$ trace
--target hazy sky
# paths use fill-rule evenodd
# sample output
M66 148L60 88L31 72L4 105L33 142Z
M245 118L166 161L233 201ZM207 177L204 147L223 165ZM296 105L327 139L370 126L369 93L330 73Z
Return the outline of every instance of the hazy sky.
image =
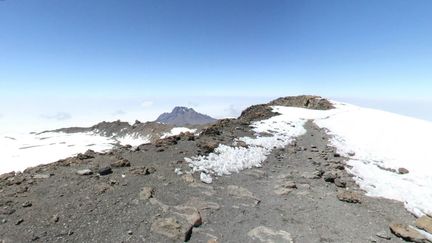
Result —
M44 100L46 107L66 97L73 99L134 99L145 101L149 97L187 97L192 96L271 97L305 93L334 97L366 99L432 100L432 0L402 0L316 1L296 0L120 0L2 0L0 6L0 116L5 108L11 109L22 100ZM62 117L67 118L68 111L52 109Z

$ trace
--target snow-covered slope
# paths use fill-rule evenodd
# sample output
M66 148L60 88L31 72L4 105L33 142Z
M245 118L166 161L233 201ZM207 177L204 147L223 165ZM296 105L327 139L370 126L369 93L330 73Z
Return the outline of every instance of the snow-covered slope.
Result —
M248 168L260 166L272 149L282 147L290 143L294 137L304 134L305 130L302 127L307 120L312 119L318 126L328 129L329 133L333 135L332 144L337 147L340 153L350 158L348 164L353 167L349 171L354 175L357 182L370 196L383 197L404 202L407 209L418 216L428 213L432 215L432 157L429 153L429 141L432 137L432 123L391 113L334 102L336 109L328 110L312 110L300 108L273 106L274 111L282 114L266 120L255 122L253 126L257 134L264 132L272 134L272 137L265 136L254 138L238 138L248 144L248 148L221 145L211 154L187 159L194 171L203 171L202 176L203 181L211 182L211 174L222 175ZM397 174L398 168L405 168L410 172L406 174Z
M150 141L144 137L127 136L119 138L114 138L102 136L91 132L83 133L73 133L69 134L61 132L51 132L40 134L24 134L16 133L10 134L4 133L0 134L0 146L2 153L2 160L0 163L0 174L12 171L21 171L29 167L52 162L84 152L89 149L99 152L102 152L113 148L115 144L129 145L139 145Z

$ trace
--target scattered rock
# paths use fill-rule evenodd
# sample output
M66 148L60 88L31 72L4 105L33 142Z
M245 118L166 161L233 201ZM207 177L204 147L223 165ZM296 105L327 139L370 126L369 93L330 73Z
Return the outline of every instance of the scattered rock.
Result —
M36 174L32 177L35 179L47 179L51 177L51 174Z
M428 242L427 239L416 230L410 226L408 225L397 223L392 223L388 226L393 234L407 241L415 242L424 243Z
M139 175L148 175L153 173L157 171L156 170L154 167L134 167L136 168L132 168L129 170L132 174Z
M426 216L426 215L421 217L416 220L416 226L421 229L431 234L432 234L432 217Z
M337 198L341 201L351 203L361 203L361 199L360 194L352 191L341 191L337 193Z
M409 170L405 168L402 167L398 169L398 173L401 174L408 174L409 172Z
M194 177L190 174L184 174L182 177L183 180L187 183L194 183L195 181Z
M111 163L111 166L115 168L124 167L130 167L131 165L131 163L126 159L122 159L120 160L119 160L115 162Z
M336 158L338 158L342 156L338 153L334 153L333 156Z
M22 219L17 220L17 223L16 221L15 225L19 225L24 222L24 219L20 218Z
M274 230L270 228L264 226L260 226L253 229L246 234L253 239L253 240L258 242L273 243L292 243L294 242L291 236L291 234L285 231L279 230Z
M52 216L51 220L53 223L57 223L59 220L60 218L57 214Z
M94 173L89 169L84 169L82 170L78 170L76 173L79 175L90 175Z
M173 213L174 213L185 219L192 227L197 227L201 225L202 223L202 219L200 211L194 207L186 206L176 206L172 208Z
M146 200L152 198L154 193L154 188L150 187L143 187L139 194L139 199L142 200Z
M302 177L306 179L320 179L322 177L323 173L322 171L315 171L313 172L306 172L302 173Z
M337 187L344 188L345 188L347 183L346 182L344 179L340 178L336 178L334 181L334 183Z
M331 171L324 173L323 177L324 181L333 183L338 176L336 172L332 171Z
M107 166L105 167L103 167L98 170L99 175L104 176L104 175L108 175L114 172L112 171L111 167Z
M391 238L387 233L386 231L381 231L377 233L376 232L376 236L383 239L390 240Z
M29 201L25 201L22 205L22 207L26 208L27 207L31 207L32 205L33 204Z
M168 217L170 218L163 218L155 220L151 226L151 231L165 236L173 240L178 239L186 240L186 232L182 232L182 227L176 219L172 217Z
M202 149L204 153L209 154L207 153L212 153L218 146L219 144L217 142L205 140L205 141L200 142L197 146Z

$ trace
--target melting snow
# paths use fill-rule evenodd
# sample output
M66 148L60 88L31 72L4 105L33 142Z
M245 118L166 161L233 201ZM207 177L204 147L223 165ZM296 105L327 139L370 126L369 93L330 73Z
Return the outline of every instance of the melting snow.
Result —
M196 129L191 129L184 127L174 127L176 128L172 128L170 132L166 133L164 133L161 137L161 138L165 138L167 137L179 135L179 134L188 132L193 133L197 132L196 131Z
M404 202L407 209L419 217L425 213L432 214L432 157L429 153L430 145L429 141L432 137L432 123L417 119L382 111L354 106L335 102L336 109L324 111L312 110L297 108L276 106L272 108L281 114L266 120L256 122L252 124L254 131L259 135L255 138L245 137L239 139L249 144L248 148L219 145L215 152L205 156L186 158L193 171L200 171L205 172L205 182L211 181L208 177L212 175L221 175L228 174L252 167L260 167L262 162L267 158L272 149L286 146L296 137L305 133L303 126L306 121L310 119L314 120L317 125L328 130L333 137L331 142L341 154L350 158L347 163L352 166L350 170L359 186L367 191L368 196L383 197ZM410 173L402 175L389 170L397 171L401 167L408 169ZM269 133L273 136L259 136L263 133Z

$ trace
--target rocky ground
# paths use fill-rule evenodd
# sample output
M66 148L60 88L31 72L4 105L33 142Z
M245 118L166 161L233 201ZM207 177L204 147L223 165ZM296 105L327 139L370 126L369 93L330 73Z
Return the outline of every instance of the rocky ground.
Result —
M329 137L311 122L306 123L307 133L285 148L274 150L261 167L245 170L240 173L216 178L212 184L201 183L199 174L175 173L176 167L188 172L184 158L211 152L220 143L231 144L233 139L240 136L253 136L249 126L251 121L272 115L267 106L257 106L244 112L239 119L223 120L205 130L197 137L191 134L183 134L136 147L120 147L108 153L95 153L91 151L50 164L28 169L22 173L8 173L0 176L0 242L209 242L404 242L396 234L408 240L428 242L407 225L415 225L432 231L430 218L417 219L406 211L401 202L365 196L345 170L344 158L340 156L328 145Z

